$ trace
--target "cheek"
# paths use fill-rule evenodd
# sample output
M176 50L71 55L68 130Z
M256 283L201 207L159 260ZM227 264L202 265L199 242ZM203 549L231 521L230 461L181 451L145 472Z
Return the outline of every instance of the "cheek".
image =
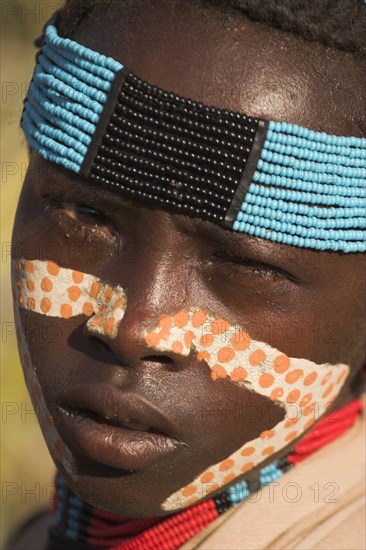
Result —
M23 309L47 316L64 319L83 315L89 318L87 322L90 332L105 335L111 338L115 338L118 330L118 325L124 314L125 295L122 289L118 287L114 288L101 283L99 279L94 276L73 270L61 268L55 263L51 261L31 261L22 259L12 262L12 273L14 308L19 353L27 387L45 439L52 457L56 464L60 464L71 474L73 467L71 454L60 437L54 425L52 416L47 407L39 381L32 363L32 358L28 343L33 341L32 330L25 332L19 309ZM49 343L44 344L44 333L41 338L34 338L37 345L37 340L41 340L39 348L49 347ZM34 328L38 325L32 322Z
M285 410L284 418L271 429L263 432L255 439L246 443L242 447L220 462L211 466L186 486L169 497L163 504L163 509L172 510L193 504L208 493L221 487L247 472L288 445L311 427L337 397L349 372L349 367L344 364L317 364L309 360L289 357L284 353L262 342L256 341L238 325L231 325L228 320L216 317L201 309L192 308L161 316L158 325L144 332L145 342L160 352L171 350L188 357L192 349L197 353L197 359L206 363L210 367L212 380L225 379L237 385L267 397Z
M19 355L24 375L26 385L36 414L45 440L51 456L57 467L63 466L65 470L71 474L73 470L73 463L71 454L55 428L52 416L48 409L44 398L42 389L32 363L31 355L19 310L18 306L15 303L14 310L14 316L16 327Z

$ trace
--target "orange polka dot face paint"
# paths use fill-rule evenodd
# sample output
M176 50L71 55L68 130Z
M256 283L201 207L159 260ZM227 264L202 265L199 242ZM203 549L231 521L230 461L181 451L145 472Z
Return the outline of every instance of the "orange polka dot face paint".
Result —
M234 384L267 397L285 410L284 418L271 429L262 431L256 438L247 442L229 456L210 466L184 487L169 497L161 506L166 510L172 510L192 504L213 490L220 488L250 470L306 432L338 395L350 368L344 364L317 364L309 360L290 357L265 343L253 340L247 332L239 325L231 325L228 320L215 317L201 309L192 308L179 311L171 315L164 315L156 327L146 331L145 336L146 342L160 352L171 350L186 356L194 349L200 362L204 362L210 367L212 380L228 380Z
M52 261L19 260L14 263L13 271L15 282L14 288L16 296L16 300L21 307L40 314L67 319L81 315L89 316L88 326L89 330L101 334L106 334L112 338L116 337L118 325L123 316L126 301L124 291L119 287L113 288L106 284L102 284L97 277L71 269L62 268Z
M106 508L115 509L114 477L118 471L118 491L125 497L137 498L137 514L147 485L154 479L161 490L157 509L164 513L187 507L240 478L289 445L307 431L338 395L349 373L347 364L318 364L306 359L290 357L282 351L254 338L239 324L195 305L160 315L152 322L139 324L135 342L125 341L124 323L128 310L128 294L122 287L109 285L94 275L59 266L55 262L21 259L13 262L13 285L20 354L27 384L53 458L68 473L70 482L83 494L84 464L87 459L87 472L92 471L90 484L97 477L106 496ZM174 452L147 467L139 437L131 433L127 466L121 466L121 451L107 452L103 458L90 437L86 443L82 432L78 437L62 438L57 428L57 406L65 394L74 395L74 385L82 395L81 406L95 411L104 402L104 422L116 419L146 433L154 429L168 436ZM37 348L25 333L22 322L24 316L34 323L58 323L61 345L41 342L42 354L34 361L30 348L37 354ZM85 326L95 342L103 341L103 346L97 348L85 343L83 333ZM126 413L126 402L140 420L134 423ZM141 358L139 365L131 362L137 355ZM135 475L123 477L126 468ZM251 409L260 413L253 418L250 414ZM163 363L161 357L175 358ZM144 409L146 400L154 404ZM154 508L156 496L151 492ZM141 424L141 413L147 421ZM175 368L181 363L185 368ZM239 417L237 405L241 406Z

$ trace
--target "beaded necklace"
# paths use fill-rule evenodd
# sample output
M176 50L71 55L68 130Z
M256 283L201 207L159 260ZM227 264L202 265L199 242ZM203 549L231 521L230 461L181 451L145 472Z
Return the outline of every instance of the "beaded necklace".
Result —
M72 493L61 476L57 473L53 509L53 520L50 532L50 550L56 550L66 547L70 550L104 549L117 550L176 550L206 527L221 515L259 490L282 476L286 471L307 458L313 453L342 435L354 424L363 407L362 400L355 400L320 420L283 459L277 460L260 470L258 474L244 481L235 484L211 498L182 511L162 518L158 517L133 519L101 510L90 505Z

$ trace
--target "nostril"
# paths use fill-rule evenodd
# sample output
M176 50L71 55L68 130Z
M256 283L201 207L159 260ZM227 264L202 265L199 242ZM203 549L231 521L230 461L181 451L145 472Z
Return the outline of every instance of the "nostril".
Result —
M100 350L111 351L110 347L102 340L98 338L94 337L93 337L89 339L89 341L94 348L98 350Z
M109 345L105 342L103 338L94 335L94 334L90 333L86 324L84 324L83 327L83 335L85 339L88 343L94 349L98 351L105 350L111 351Z

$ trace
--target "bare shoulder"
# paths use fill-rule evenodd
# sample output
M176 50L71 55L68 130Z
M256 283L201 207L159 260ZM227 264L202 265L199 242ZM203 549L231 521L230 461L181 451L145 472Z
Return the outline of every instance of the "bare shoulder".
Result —
M19 528L18 532L14 534L6 549L7 550L47 550L49 537L48 535L51 522L51 515L49 511L44 511L34 516Z

